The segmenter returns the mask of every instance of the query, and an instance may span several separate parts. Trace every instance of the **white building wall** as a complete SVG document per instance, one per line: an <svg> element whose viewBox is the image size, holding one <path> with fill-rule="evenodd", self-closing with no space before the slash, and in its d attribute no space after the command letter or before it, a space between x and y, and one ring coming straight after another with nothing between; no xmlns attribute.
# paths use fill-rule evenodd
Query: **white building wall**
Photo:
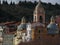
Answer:
<svg viewBox="0 0 60 45"><path fill-rule="evenodd" d="M22 36L22 42L26 42L26 33L23 33Z"/></svg>
<svg viewBox="0 0 60 45"><path fill-rule="evenodd" d="M26 31L27 29L27 34L26 38L27 42L31 40L31 32L32 34L31 24L29 22L27 25Z"/></svg>

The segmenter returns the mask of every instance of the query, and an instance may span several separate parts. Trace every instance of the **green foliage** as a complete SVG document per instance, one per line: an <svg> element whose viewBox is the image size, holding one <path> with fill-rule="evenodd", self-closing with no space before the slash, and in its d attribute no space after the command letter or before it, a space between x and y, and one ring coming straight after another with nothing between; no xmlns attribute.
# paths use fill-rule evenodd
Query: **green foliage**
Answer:
<svg viewBox="0 0 60 45"><path fill-rule="evenodd" d="M33 12L35 8L35 7L37 4L36 0L34 3L30 1L31 2L23 1L24 2L21 1L17 4L11 2L9 5L7 2L3 2L3 4L0 4L0 22L10 21L20 21L23 16L25 16L27 20L28 21L32 21L33 19ZM43 6L45 10L46 14L46 21L48 21L53 14L53 16L60 15L60 5L56 3L57 4L53 5L50 3L46 4L48 3L42 3ZM1 20L2 20L3 21L1 21Z"/></svg>

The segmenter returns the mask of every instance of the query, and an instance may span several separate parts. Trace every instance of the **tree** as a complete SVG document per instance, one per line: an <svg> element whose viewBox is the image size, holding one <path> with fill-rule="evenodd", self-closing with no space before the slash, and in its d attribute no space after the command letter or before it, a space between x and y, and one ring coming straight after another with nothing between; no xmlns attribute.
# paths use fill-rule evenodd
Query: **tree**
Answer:
<svg viewBox="0 0 60 45"><path fill-rule="evenodd" d="M5 5L9 5L8 4L7 0L5 1L3 0L3 4Z"/></svg>
<svg viewBox="0 0 60 45"><path fill-rule="evenodd" d="M11 0L10 5L12 5L12 1Z"/></svg>

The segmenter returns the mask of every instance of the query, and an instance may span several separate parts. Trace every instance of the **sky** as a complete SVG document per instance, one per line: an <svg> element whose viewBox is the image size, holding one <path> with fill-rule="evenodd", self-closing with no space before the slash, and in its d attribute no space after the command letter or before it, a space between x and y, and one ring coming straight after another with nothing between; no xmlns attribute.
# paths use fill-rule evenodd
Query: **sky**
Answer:
<svg viewBox="0 0 60 45"><path fill-rule="evenodd" d="M55 4L57 3L60 4L60 0L40 0L43 2ZM12 2L18 3L20 0L16 0L12 0ZM28 1L32 1L32 2L36 1L40 1L38 0L26 0ZM11 2L11 0L7 0L9 4ZM21 1L25 1L23 0L21 0ZM0 0L2 1L4 0Z"/></svg>

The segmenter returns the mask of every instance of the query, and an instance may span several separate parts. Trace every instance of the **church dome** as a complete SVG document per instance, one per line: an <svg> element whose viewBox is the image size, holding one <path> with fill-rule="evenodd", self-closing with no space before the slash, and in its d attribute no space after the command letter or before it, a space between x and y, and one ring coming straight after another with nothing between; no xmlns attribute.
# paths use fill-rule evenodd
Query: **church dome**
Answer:
<svg viewBox="0 0 60 45"><path fill-rule="evenodd" d="M21 23L17 28L17 30L22 30L26 29L26 21L24 16L21 21Z"/></svg>
<svg viewBox="0 0 60 45"><path fill-rule="evenodd" d="M51 34L58 34L58 28L57 24L49 24L47 27L48 33Z"/></svg>
<svg viewBox="0 0 60 45"><path fill-rule="evenodd" d="M26 24L21 24L19 25L17 30L22 30L26 29Z"/></svg>
<svg viewBox="0 0 60 45"><path fill-rule="evenodd" d="M50 23L47 27L48 34L58 34L59 32L57 24L55 22L53 17L51 17L51 21L53 22L50 22Z"/></svg>

